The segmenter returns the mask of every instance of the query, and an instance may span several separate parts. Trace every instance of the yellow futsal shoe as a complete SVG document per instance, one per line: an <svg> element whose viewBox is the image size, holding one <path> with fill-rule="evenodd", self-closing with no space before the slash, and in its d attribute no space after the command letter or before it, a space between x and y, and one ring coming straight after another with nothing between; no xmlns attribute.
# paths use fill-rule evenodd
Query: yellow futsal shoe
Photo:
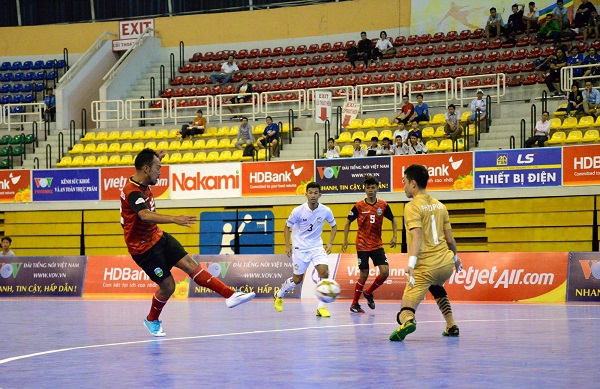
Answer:
<svg viewBox="0 0 600 389"><path fill-rule="evenodd" d="M283 310L283 298L277 296L277 292L275 292L274 295L274 307L277 312L282 312Z"/></svg>
<svg viewBox="0 0 600 389"><path fill-rule="evenodd" d="M324 306L317 309L316 314L317 317L329 317L331 316L326 306Z"/></svg>
<svg viewBox="0 0 600 389"><path fill-rule="evenodd" d="M415 320L408 320L404 323L390 335L389 339L392 341L403 341L406 336L416 330L416 324Z"/></svg>

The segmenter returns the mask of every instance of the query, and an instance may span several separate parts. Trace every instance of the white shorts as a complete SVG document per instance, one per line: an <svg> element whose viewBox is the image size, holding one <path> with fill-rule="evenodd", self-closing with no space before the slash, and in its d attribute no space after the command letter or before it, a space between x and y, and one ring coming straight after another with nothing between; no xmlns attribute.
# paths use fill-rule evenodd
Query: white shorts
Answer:
<svg viewBox="0 0 600 389"><path fill-rule="evenodd" d="M318 265L324 265L328 266L328 262L327 255L323 247L322 247L309 251L300 251L296 249L293 250L292 258L293 266L293 275L303 275L311 262L312 262L315 267Z"/></svg>

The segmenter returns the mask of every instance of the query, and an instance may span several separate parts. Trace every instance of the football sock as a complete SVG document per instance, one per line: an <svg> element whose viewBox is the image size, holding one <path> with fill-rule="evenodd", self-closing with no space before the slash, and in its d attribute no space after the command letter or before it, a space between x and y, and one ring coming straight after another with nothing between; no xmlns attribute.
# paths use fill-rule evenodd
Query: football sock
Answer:
<svg viewBox="0 0 600 389"><path fill-rule="evenodd" d="M282 298L283 298L285 294L292 290L297 285L290 276L283 284L277 294L277 297Z"/></svg>
<svg viewBox="0 0 600 389"><path fill-rule="evenodd" d="M410 309L402 309L400 313L400 322L402 323L406 323L407 320L414 320L415 318L415 314L414 310Z"/></svg>
<svg viewBox="0 0 600 389"><path fill-rule="evenodd" d="M364 284L361 284L359 280L358 279L356 283L355 290L353 300L351 305L357 305L360 297L362 294L364 286Z"/></svg>
<svg viewBox="0 0 600 389"><path fill-rule="evenodd" d="M209 288L222 296L222 297L227 298L231 297L235 292L228 286L217 278L211 275L208 271L204 269L199 265L193 271L189 273L190 278L192 278L198 285Z"/></svg>
<svg viewBox="0 0 600 389"><path fill-rule="evenodd" d="M366 292L366 294L370 295L374 294L372 293L383 284L385 280L380 277L382 276L378 275L373 283L368 289Z"/></svg>
<svg viewBox="0 0 600 389"><path fill-rule="evenodd" d="M438 299L436 299L436 302L447 323L447 328L449 328L456 324L453 318L453 315L451 305L449 300L447 296L445 296Z"/></svg>
<svg viewBox="0 0 600 389"><path fill-rule="evenodd" d="M327 305L326 303L319 300L318 303L318 309L322 307L328 306Z"/></svg>
<svg viewBox="0 0 600 389"><path fill-rule="evenodd" d="M169 298L163 296L157 291L154 295L152 299L152 303L150 311L147 317L147 320L150 321L158 320L162 309L167 302Z"/></svg>

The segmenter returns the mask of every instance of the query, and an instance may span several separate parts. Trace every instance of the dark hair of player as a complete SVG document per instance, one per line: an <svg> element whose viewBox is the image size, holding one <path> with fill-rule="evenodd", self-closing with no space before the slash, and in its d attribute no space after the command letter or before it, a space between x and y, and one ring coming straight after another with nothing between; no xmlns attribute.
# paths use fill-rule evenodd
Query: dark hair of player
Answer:
<svg viewBox="0 0 600 389"><path fill-rule="evenodd" d="M308 183L306 186L307 191L309 190L307 189L316 188L320 193L321 189L321 185L318 183L313 181L313 182Z"/></svg>
<svg viewBox="0 0 600 389"><path fill-rule="evenodd" d="M409 167L405 169L404 174L409 181L415 181L420 189L426 189L428 182L429 178L429 174L427 170L423 165L414 164L409 166Z"/></svg>
<svg viewBox="0 0 600 389"><path fill-rule="evenodd" d="M154 157L156 157L160 158L158 154L153 150L149 148L146 148L139 152L139 153L136 157L135 162L134 164L137 170L141 170L144 166L151 166L154 161Z"/></svg>
<svg viewBox="0 0 600 389"><path fill-rule="evenodd" d="M371 176L366 176L363 183L365 187L367 186L374 185L379 186L379 182L375 177Z"/></svg>

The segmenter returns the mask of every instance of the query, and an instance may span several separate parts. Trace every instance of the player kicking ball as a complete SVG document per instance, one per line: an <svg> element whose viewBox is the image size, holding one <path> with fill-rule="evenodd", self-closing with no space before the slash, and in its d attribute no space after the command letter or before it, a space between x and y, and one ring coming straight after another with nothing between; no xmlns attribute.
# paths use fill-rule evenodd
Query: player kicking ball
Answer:
<svg viewBox="0 0 600 389"><path fill-rule="evenodd" d="M392 223L393 234L390 244L391 249L396 246L397 232L397 223L389 205L383 200L377 198L379 182L376 178L369 176L364 180L366 198L356 203L348 215L344 231L344 240L341 251L346 252L348 245L348 236L351 224L354 220L358 220L358 228L356 240L356 246L360 276L356 283L353 300L349 310L354 313L365 313L358 302L361 294L364 294L370 309L376 309L373 295L374 291L384 283L389 274L389 266L381 238L383 219L387 217ZM374 266L378 266L379 274L369 288L364 293L363 289L369 275L369 258L373 261Z"/></svg>
<svg viewBox="0 0 600 389"><path fill-rule="evenodd" d="M416 322L415 315L418 305L425 297L429 289L446 321L446 329L442 334L446 336L459 336L459 329L454 321L451 305L443 285L450 277L456 268L457 272L462 270L462 265L460 260L457 256L456 242L452 235L451 226L447 209L442 203L427 194L426 189L429 178L428 170L423 165L411 165L404 172L403 181L406 195L411 201L405 206L404 217L406 229L409 233L407 237L409 258L408 265L408 281L402 299L401 309L397 316L397 320L400 325L388 338L392 341L402 341L409 334L416 330Z"/></svg>
<svg viewBox="0 0 600 389"><path fill-rule="evenodd" d="M319 203L321 185L315 182L310 182L306 187L307 202L293 209L284 228L284 236L287 256L292 258L293 266L293 277L287 279L274 295L274 306L276 311L281 312L283 308L283 297L303 281L304 274L311 261L318 273L320 279L329 278L329 274L327 254L331 254L333 242L337 231L336 221L330 208ZM323 248L322 231L325 220L331 227L330 239L325 248ZM326 303L320 300L316 313L316 317L330 317ZM292 232L292 242L290 242L290 228Z"/></svg>
<svg viewBox="0 0 600 389"><path fill-rule="evenodd" d="M161 160L164 155L163 150L158 153L151 149L144 149L136 156L135 163L136 171L123 188L121 194L121 223L124 230L124 237L129 252L134 260L153 281L160 287L153 297L150 312L144 320L144 324L152 335L159 337L165 336L159 317L163 308L175 290L175 282L171 272L172 267L180 268L199 285L209 288L224 297L227 307L232 308L248 301L255 297L255 293L234 292L231 288L202 268L185 250L178 240L159 228L156 224L171 223L188 227L197 222L197 217L184 215L176 216L160 214L156 212L155 201L150 186L156 184L160 174Z"/></svg>

